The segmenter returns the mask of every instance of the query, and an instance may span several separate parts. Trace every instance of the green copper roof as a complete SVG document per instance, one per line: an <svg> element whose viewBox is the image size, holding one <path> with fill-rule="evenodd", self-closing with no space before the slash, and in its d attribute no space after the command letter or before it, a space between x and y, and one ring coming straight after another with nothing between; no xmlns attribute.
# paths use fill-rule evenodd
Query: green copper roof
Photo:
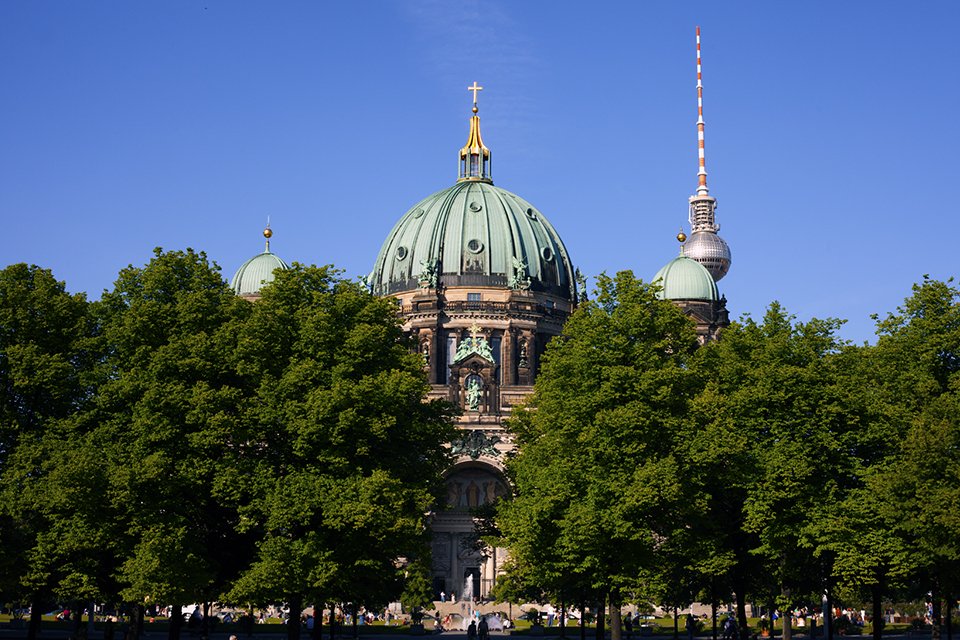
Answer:
<svg viewBox="0 0 960 640"><path fill-rule="evenodd" d="M563 242L543 214L521 197L484 181L463 181L421 200L401 218L383 244L371 274L370 283L375 294L386 295L416 289L420 286L491 286L549 292L571 300L575 297L574 270Z"/></svg>
<svg viewBox="0 0 960 640"><path fill-rule="evenodd" d="M675 258L657 272L653 279L653 283L659 283L662 288L657 294L660 299L673 300L695 300L718 301L719 293L715 282L709 271L698 262L682 254Z"/></svg>
<svg viewBox="0 0 960 640"><path fill-rule="evenodd" d="M237 295L251 295L259 293L263 285L273 281L274 277L274 271L278 269L285 270L289 269L288 265L278 256L268 250L246 261L236 272L231 282L231 286Z"/></svg>

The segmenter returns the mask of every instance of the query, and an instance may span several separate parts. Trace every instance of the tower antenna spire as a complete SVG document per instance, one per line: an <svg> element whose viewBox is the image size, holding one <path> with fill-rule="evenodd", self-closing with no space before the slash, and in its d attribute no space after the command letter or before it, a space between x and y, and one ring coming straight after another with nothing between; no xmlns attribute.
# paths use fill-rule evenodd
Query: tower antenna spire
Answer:
<svg viewBox="0 0 960 640"><path fill-rule="evenodd" d="M710 272L715 281L719 281L727 272L731 263L731 256L729 246L718 234L720 227L716 222L715 215L717 204L716 198L710 195L707 185L707 174L705 162L702 73L700 38L700 27L696 26L697 61L697 87L698 109L697 127L698 135L698 186L695 194L689 197L689 210L690 236L683 242L685 255L703 264Z"/></svg>
<svg viewBox="0 0 960 640"><path fill-rule="evenodd" d="M707 186L707 173L705 167L705 152L704 129L703 106L702 68L701 57L700 27L696 26L696 54L697 76L697 90L698 112L697 126L698 136L698 160L699 162L697 196L703 196L709 195L709 190Z"/></svg>

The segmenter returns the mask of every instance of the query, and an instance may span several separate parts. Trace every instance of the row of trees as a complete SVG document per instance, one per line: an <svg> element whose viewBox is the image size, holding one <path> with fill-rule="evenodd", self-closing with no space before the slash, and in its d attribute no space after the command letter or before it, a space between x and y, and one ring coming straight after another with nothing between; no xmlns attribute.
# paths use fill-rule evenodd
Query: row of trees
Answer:
<svg viewBox="0 0 960 640"><path fill-rule="evenodd" d="M796 321L774 303L760 322L749 318L728 328L718 342L699 347L691 325L676 306L656 299L655 290L623 273L599 279L595 298L582 304L547 351L529 408L510 422L520 450L507 467L516 492L488 523L488 542L510 548L506 577L497 585L501 599L527 598L571 605L609 603L614 639L619 637L619 604L645 601L683 608L694 602L735 602L741 630L746 630L745 602L753 600L782 611L832 600L872 601L873 621L882 620L881 601L909 588L920 601L932 594L935 624L940 622L940 601L954 602L960 591L960 307L960 293L951 283L925 279L898 310L879 321L876 345L853 346L838 338L839 320Z"/></svg>
<svg viewBox="0 0 960 640"><path fill-rule="evenodd" d="M448 404L424 401L427 388L418 356L411 353L390 300L377 299L328 268L298 266L280 273L256 305L237 298L202 253L159 251L147 266L122 270L114 288L95 303L68 293L49 271L19 263L0 272L0 588L4 601L32 603L30 638L37 632L40 613L60 601L82 611L86 602L128 603L141 617L144 605L226 601L243 605L285 602L296 617L304 602L380 606L398 597L405 582L422 592L429 560L425 516L434 504L449 457L444 445L453 436L453 415ZM181 618L176 606L170 636L177 637Z"/></svg>

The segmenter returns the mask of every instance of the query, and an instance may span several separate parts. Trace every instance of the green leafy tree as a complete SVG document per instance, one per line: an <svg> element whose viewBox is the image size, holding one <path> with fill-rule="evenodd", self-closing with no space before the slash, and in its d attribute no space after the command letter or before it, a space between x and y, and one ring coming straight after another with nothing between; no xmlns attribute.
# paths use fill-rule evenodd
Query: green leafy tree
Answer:
<svg viewBox="0 0 960 640"><path fill-rule="evenodd" d="M551 593L577 592L577 601L608 603L617 612L625 594L637 592L643 572L656 565L658 546L681 523L684 505L683 484L674 455L675 438L683 425L696 382L689 365L698 343L691 323L675 305L656 299L655 290L626 272L598 278L596 296L580 306L565 325L562 335L549 344L528 409L519 412L509 425L517 437L518 453L507 465L516 492L498 511L498 524L511 557L507 571L526 584L540 585ZM618 616L613 615L614 633L619 635Z"/></svg>
<svg viewBox="0 0 960 640"><path fill-rule="evenodd" d="M88 402L91 396L96 355L93 341L96 331L85 296L68 294L63 283L56 280L50 271L25 264L14 264L0 271L0 472L3 478L3 504L0 521L0 591L11 600L31 600L34 608L28 637L35 638L44 601L72 579L70 568L52 563L43 540L51 527L48 511L33 489L34 479L42 474L43 460L37 456L39 445L56 427L57 423L68 419Z"/></svg>
<svg viewBox="0 0 960 640"><path fill-rule="evenodd" d="M897 311L878 321L879 338L875 350L877 377L872 381L883 396L887 429L886 440L896 445L872 470L882 505L897 505L897 514L888 513L886 520L900 536L901 547L909 551L913 579L925 582L934 595L935 635L940 633L940 603L945 595L949 601L959 592L958 573L960 550L954 533L957 522L959 488L957 460L957 413L960 387L960 293L950 280L944 282L926 278L914 286L912 294Z"/></svg>
<svg viewBox="0 0 960 640"><path fill-rule="evenodd" d="M240 530L258 539L253 559L228 594L233 601L288 601L293 615L305 600L381 605L401 594L395 563L401 558L418 558L427 534L425 518L442 489L439 480L450 459L444 445L454 434L451 408L446 402L425 401L428 386L422 372L422 361L410 348L391 300L375 298L328 268L295 266L291 270L277 273L241 329L238 347L239 371L258 381L237 436L244 445L231 450L218 475L217 496L237 506Z"/></svg>
<svg viewBox="0 0 960 640"><path fill-rule="evenodd" d="M705 466L699 475L713 524L708 531L715 547L713 571L721 570L736 594L741 630L746 628L744 600L748 592L773 600L782 609L790 609L808 594L820 591L822 574L813 552L815 539L809 528L825 505L837 504L850 484L851 465L840 452L839 442L856 424L843 403L843 370L837 358L844 346L835 335L840 322L826 319L796 324L777 303L773 303L760 324L749 318L728 328L720 341L704 348L698 364L708 384L696 404L697 422L704 425L702 432L692 438L691 460ZM789 623L783 632L789 637Z"/></svg>
<svg viewBox="0 0 960 640"><path fill-rule="evenodd" d="M147 266L122 270L113 290L105 293L97 308L105 346L101 384L92 407L76 416L71 427L76 450L67 454L50 442L46 455L52 470L45 488L46 494L100 494L92 503L101 507L93 510L66 503L57 508L55 522L79 533L87 542L87 557L110 570L119 600L128 604L140 627L144 605L208 602L224 591L250 545L237 532L237 514L214 497L214 483L224 449L236 445L233 435L251 384L235 371L236 325L250 308L235 296L202 252L158 250ZM68 530L51 530L60 541L73 539ZM174 615L171 637L178 636L180 615Z"/></svg>

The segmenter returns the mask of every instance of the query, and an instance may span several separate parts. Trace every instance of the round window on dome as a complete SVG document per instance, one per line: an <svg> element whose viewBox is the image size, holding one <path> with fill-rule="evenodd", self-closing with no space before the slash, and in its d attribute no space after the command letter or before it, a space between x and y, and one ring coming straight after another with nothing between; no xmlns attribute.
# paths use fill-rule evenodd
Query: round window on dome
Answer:
<svg viewBox="0 0 960 640"><path fill-rule="evenodd" d="M541 255L544 260L548 262L552 261L554 256L552 249L549 247L544 247L541 251Z"/></svg>
<svg viewBox="0 0 960 640"><path fill-rule="evenodd" d="M471 239L467 244L467 248L470 252L475 253L480 253L483 249L483 243L475 239Z"/></svg>
<svg viewBox="0 0 960 640"><path fill-rule="evenodd" d="M403 246L398 246L396 252L396 258L399 262L403 260L407 257L408 253L407 248Z"/></svg>
<svg viewBox="0 0 960 640"><path fill-rule="evenodd" d="M535 220L537 219L537 215L536 211L532 208L527 208L526 210L526 214L530 219Z"/></svg>
<svg viewBox="0 0 960 640"><path fill-rule="evenodd" d="M424 209L422 208L417 208L414 212L413 217L415 218L419 218L423 216L424 214Z"/></svg>
<svg viewBox="0 0 960 640"><path fill-rule="evenodd" d="M474 212L478 212L482 210L482 206L479 202L474 201L469 204L469 206L470 210Z"/></svg>

